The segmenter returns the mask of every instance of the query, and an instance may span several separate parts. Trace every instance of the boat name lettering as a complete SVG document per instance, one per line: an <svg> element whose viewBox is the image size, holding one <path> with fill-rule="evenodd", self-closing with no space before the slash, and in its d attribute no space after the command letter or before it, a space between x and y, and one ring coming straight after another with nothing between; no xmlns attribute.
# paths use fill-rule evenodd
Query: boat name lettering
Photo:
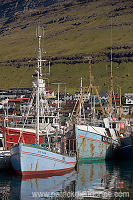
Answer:
<svg viewBox="0 0 133 200"><path fill-rule="evenodd" d="M102 136L102 140L103 142L112 143L112 142L111 138L109 138Z"/></svg>
<svg viewBox="0 0 133 200"><path fill-rule="evenodd" d="M37 152L40 154L46 154L46 152L40 151Z"/></svg>

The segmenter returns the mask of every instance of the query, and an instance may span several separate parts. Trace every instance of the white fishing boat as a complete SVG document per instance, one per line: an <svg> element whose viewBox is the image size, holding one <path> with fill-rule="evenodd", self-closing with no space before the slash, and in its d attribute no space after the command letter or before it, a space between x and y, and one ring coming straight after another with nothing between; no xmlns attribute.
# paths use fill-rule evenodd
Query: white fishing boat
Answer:
<svg viewBox="0 0 133 200"><path fill-rule="evenodd" d="M74 168L76 164L76 157L75 153L71 148L71 152L67 147L67 141L69 141L69 138L66 139L64 136L64 128L61 127L58 112L57 113L50 111L48 101L47 99L43 100L41 89L45 87L45 81L42 77L42 62L45 62L46 60L42 60L41 49L41 39L43 35L43 31L39 26L37 30L37 34L39 41L39 48L38 65L36 69L36 73L34 85L36 97L36 120L35 127L29 129L24 127L21 131L21 136L20 134L21 142L11 148L11 162L14 169L19 173L23 175L28 175L43 174L45 173L50 174L64 172L68 171ZM29 134L30 132L36 134L36 143L32 144L28 144L23 141L23 132Z"/></svg>

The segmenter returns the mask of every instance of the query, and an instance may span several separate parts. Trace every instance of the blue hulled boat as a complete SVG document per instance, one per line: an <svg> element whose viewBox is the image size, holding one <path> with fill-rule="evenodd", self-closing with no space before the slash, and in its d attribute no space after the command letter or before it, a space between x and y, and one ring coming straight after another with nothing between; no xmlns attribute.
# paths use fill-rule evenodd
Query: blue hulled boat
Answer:
<svg viewBox="0 0 133 200"><path fill-rule="evenodd" d="M51 151L50 150L37 145L30 145L22 143L20 143L13 148L12 147L11 154L11 161L14 169L20 174L24 175L28 175L33 176L43 174L51 175L56 173L56 174L69 171L75 167L75 163L76 161L75 156L71 156L65 155Z"/></svg>
<svg viewBox="0 0 133 200"><path fill-rule="evenodd" d="M76 111L75 130L76 134L77 146L77 155L78 161L83 160L90 160L111 159L115 157L116 157L117 151L119 144L118 136L119 124L112 120L112 119L108 110L105 114L105 110L102 105L101 99L98 92L97 88L98 87L93 85L92 80L91 67L91 63L90 65L90 85L86 87L82 87L82 83L81 86L81 94L80 99L77 106ZM102 117L100 121L98 118L98 116L96 116L95 103L95 98L92 99L92 92L95 93L98 99L100 107L100 109L102 112ZM85 110L83 107L85 100L84 94L88 94L88 99L90 102L90 107L88 107L88 110L85 114Z"/></svg>
<svg viewBox="0 0 133 200"><path fill-rule="evenodd" d="M108 122L108 126L107 128L105 124L107 124L104 120L103 121L92 124L77 124L76 126L76 130L77 148L78 160L91 160L110 159L115 158L117 155L118 150L119 142L116 130L113 128L111 128L112 124L111 122Z"/></svg>

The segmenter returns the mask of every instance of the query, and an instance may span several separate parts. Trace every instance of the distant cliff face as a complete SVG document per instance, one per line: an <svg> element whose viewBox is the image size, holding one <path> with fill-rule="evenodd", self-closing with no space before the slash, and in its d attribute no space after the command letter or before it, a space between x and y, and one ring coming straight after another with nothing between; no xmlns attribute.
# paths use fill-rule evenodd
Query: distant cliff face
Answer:
<svg viewBox="0 0 133 200"><path fill-rule="evenodd" d="M70 0L0 0L0 18L3 17L10 17L15 13L21 11L29 10L30 9L34 9L40 7L44 7L49 6L53 4L61 2L66 2ZM93 2L98 1L100 0L75 0L76 3L76 1L79 2L81 4L88 2ZM71 2L70 3L71 5Z"/></svg>
<svg viewBox="0 0 133 200"><path fill-rule="evenodd" d="M34 9L38 7L47 6L51 5L58 2L68 1L66 0L1 0L0 3L0 8L1 12L0 17L9 17L15 13L15 12L22 11L30 9Z"/></svg>

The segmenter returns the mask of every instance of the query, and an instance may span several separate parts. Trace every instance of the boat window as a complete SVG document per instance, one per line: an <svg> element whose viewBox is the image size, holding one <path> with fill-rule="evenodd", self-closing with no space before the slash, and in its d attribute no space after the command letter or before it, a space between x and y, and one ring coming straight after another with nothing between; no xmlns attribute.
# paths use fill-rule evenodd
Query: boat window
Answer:
<svg viewBox="0 0 133 200"><path fill-rule="evenodd" d="M52 123L53 123L53 118L49 118L49 122Z"/></svg>
<svg viewBox="0 0 133 200"><path fill-rule="evenodd" d="M107 128L105 128L106 132L109 138L110 136L111 138L111 134L109 129Z"/></svg>
<svg viewBox="0 0 133 200"><path fill-rule="evenodd" d="M48 118L46 116L45 121L47 124L48 122Z"/></svg>
<svg viewBox="0 0 133 200"><path fill-rule="evenodd" d="M3 147L3 144L1 138L0 141L0 147Z"/></svg>
<svg viewBox="0 0 133 200"><path fill-rule="evenodd" d="M116 123L112 123L112 128L116 128Z"/></svg>
<svg viewBox="0 0 133 200"><path fill-rule="evenodd" d="M50 140L51 143L53 143L55 139L53 138L55 137L51 137Z"/></svg>
<svg viewBox="0 0 133 200"><path fill-rule="evenodd" d="M45 136L44 141L46 143L48 143L48 139L47 136Z"/></svg>
<svg viewBox="0 0 133 200"><path fill-rule="evenodd" d="M42 123L42 118L39 118L39 123Z"/></svg>

